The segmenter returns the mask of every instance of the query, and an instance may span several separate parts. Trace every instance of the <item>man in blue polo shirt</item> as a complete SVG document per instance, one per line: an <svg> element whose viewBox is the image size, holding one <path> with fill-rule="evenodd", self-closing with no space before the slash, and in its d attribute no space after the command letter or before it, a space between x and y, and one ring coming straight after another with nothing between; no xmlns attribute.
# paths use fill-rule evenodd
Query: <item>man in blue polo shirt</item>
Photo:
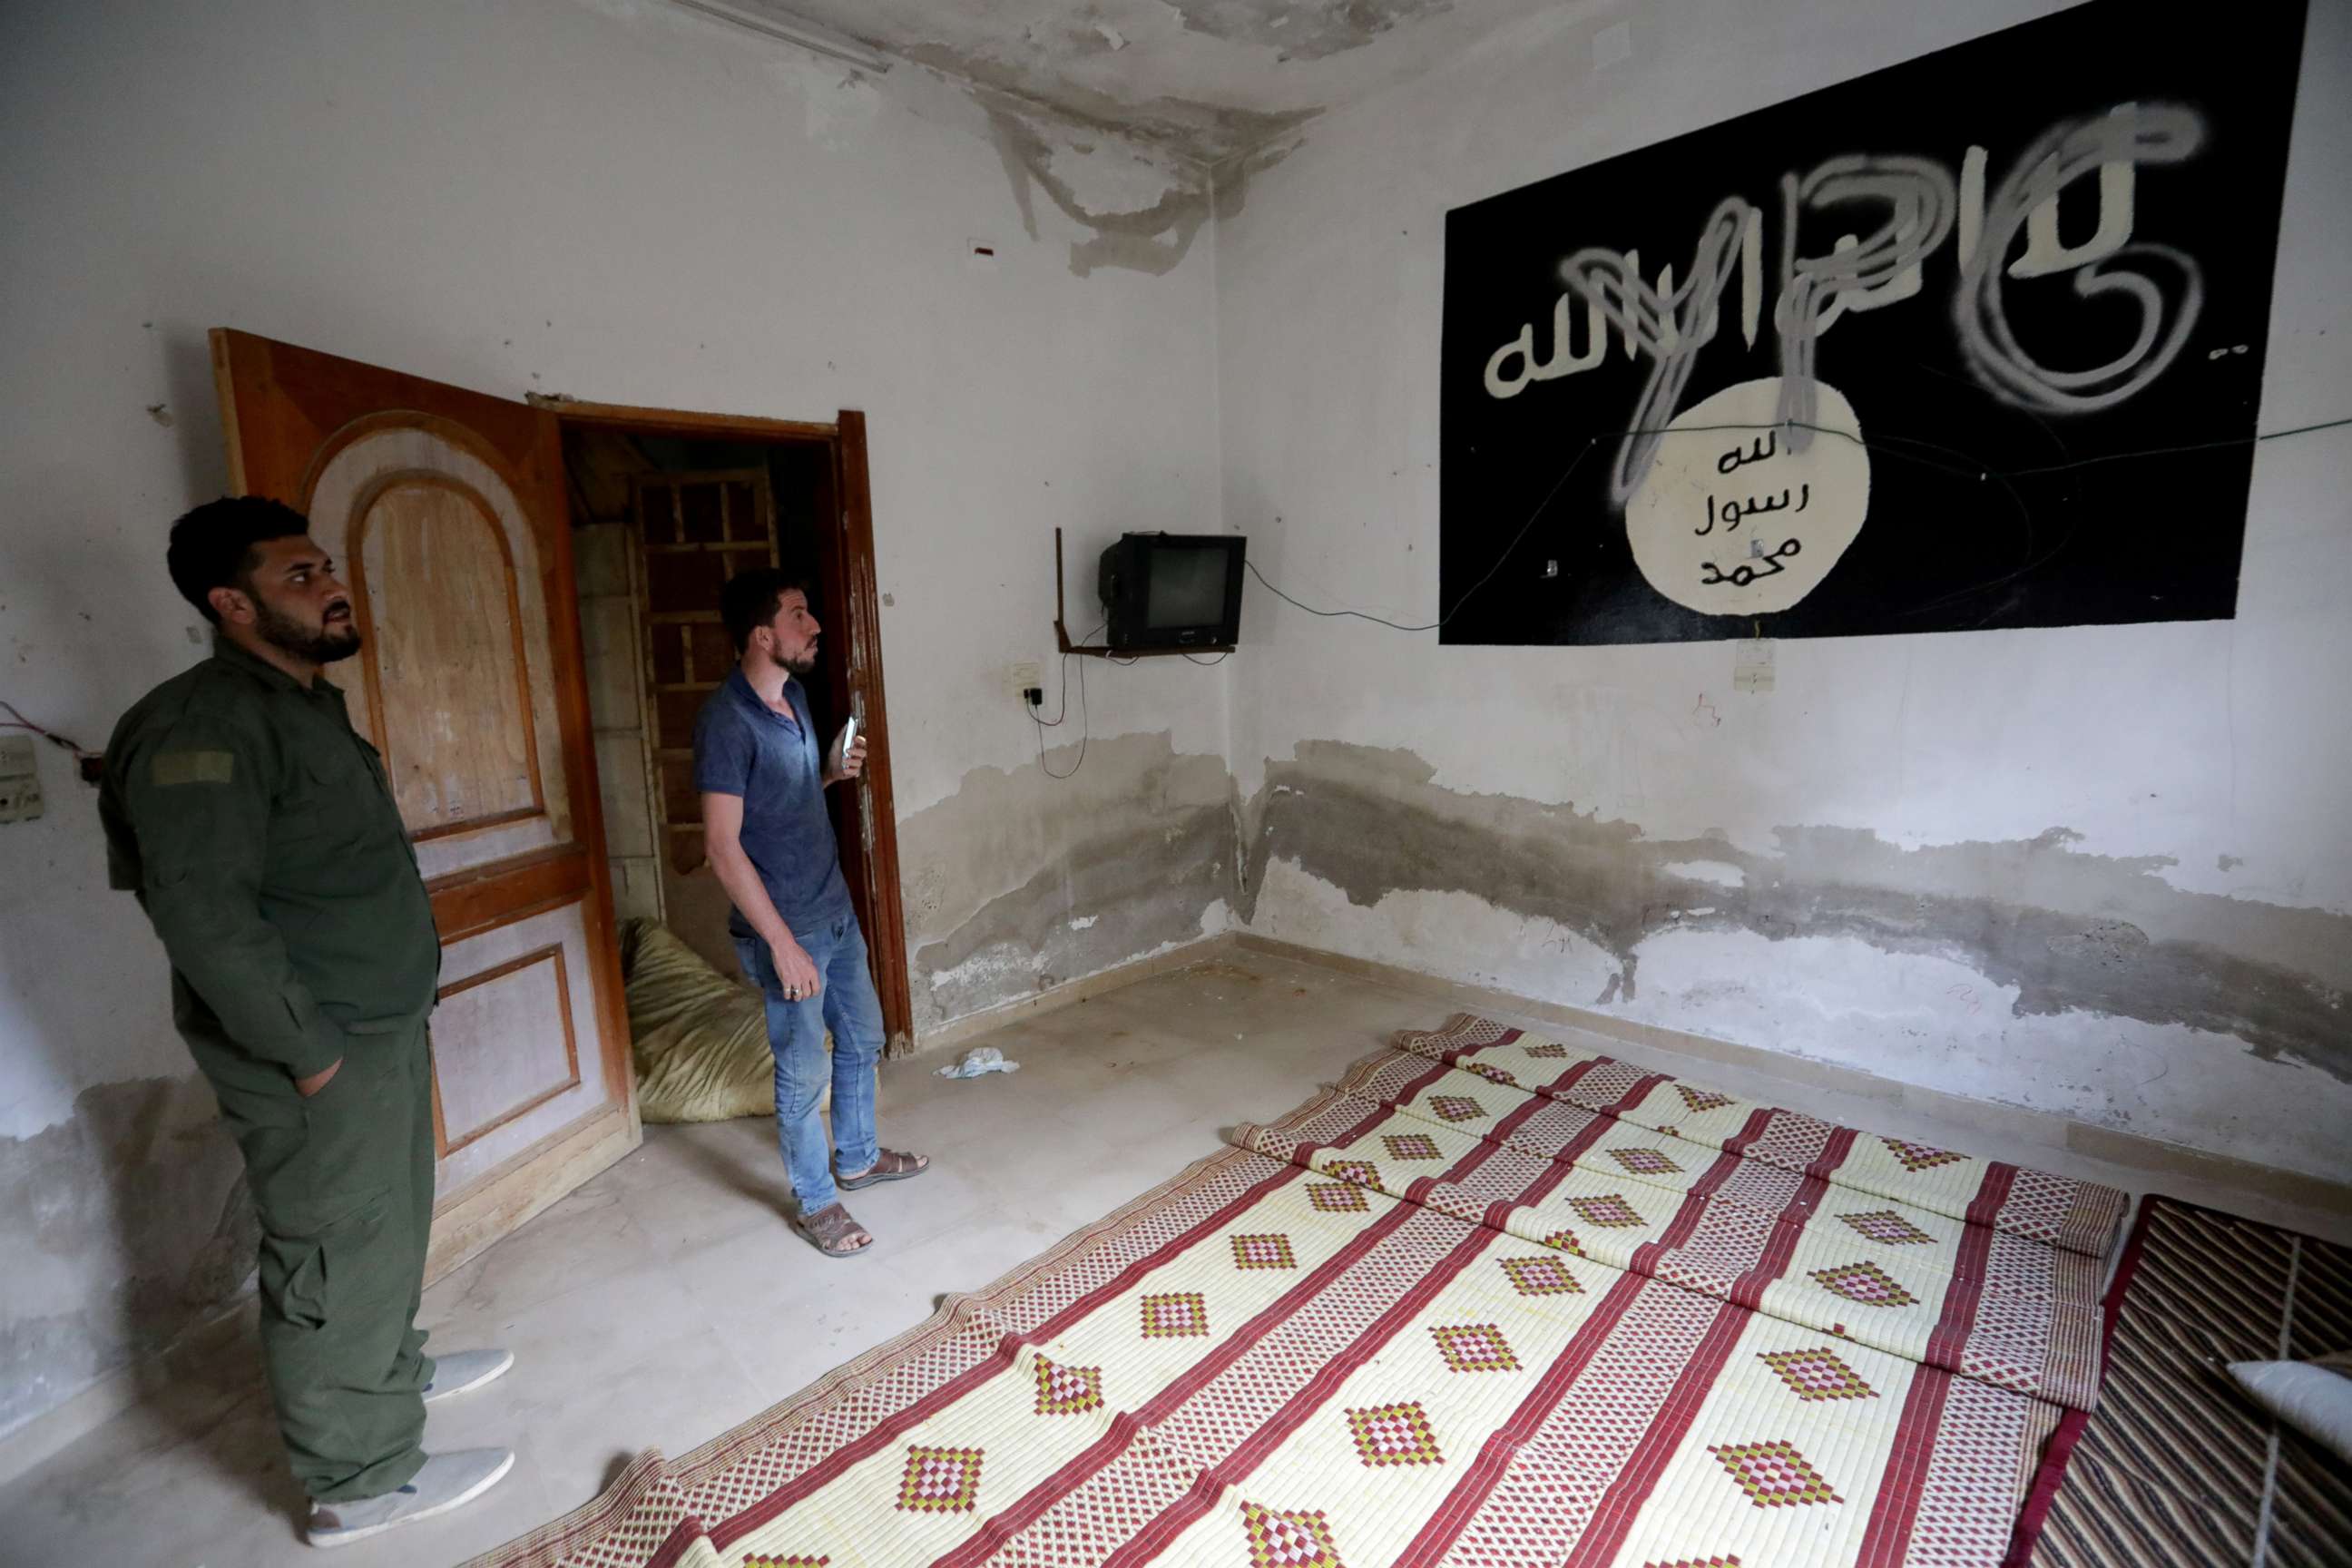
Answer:
<svg viewBox="0 0 2352 1568"><path fill-rule="evenodd" d="M721 614L740 656L738 668L698 715L694 783L699 795L709 858L733 906L730 925L744 973L763 991L772 1054L779 1143L800 1208L793 1226L827 1257L846 1257L869 1247L873 1237L850 1216L837 1192L914 1176L928 1167L929 1158L879 1148L875 1127L876 1064L884 1040L883 1020L822 791L860 773L866 752L863 736L833 758L818 742L800 680L816 667L821 626L810 612L806 586L782 571L763 566L737 574L721 590ZM817 1105L831 1085L832 1159Z"/></svg>

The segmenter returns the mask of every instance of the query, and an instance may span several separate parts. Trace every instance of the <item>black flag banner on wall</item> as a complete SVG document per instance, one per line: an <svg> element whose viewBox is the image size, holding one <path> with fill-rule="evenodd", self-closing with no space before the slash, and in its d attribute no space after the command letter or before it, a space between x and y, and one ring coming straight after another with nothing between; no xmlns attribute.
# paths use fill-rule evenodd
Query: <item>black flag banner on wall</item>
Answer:
<svg viewBox="0 0 2352 1568"><path fill-rule="evenodd" d="M2225 618L2234 614L2304 14L2302 0L2234 6L2200 21L2126 0L2093 3L1454 210L1447 216L1441 395L1441 638L1450 644L1600 644L1856 635Z"/></svg>

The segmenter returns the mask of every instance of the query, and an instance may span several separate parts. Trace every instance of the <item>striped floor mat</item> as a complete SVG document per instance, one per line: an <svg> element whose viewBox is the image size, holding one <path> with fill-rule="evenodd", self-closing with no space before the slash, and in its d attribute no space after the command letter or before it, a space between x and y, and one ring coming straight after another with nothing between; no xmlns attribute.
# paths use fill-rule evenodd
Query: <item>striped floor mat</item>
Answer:
<svg viewBox="0 0 2352 1568"><path fill-rule="evenodd" d="M2276 1423L2243 1395L2225 1369L2229 1361L2305 1358L2352 1348L2352 1248L2153 1194L2145 1200L2107 1300L2106 1378L2095 1414L2070 1415L2052 1445L2052 1459L2021 1522L2011 1562L2038 1568L2309 1568L2352 1563L2352 1479L2323 1448Z"/></svg>
<svg viewBox="0 0 2352 1568"><path fill-rule="evenodd" d="M1504 1568L1997 1568L2056 1430L2097 1402L2101 1262L2126 1205L2118 1192L1770 1108L1481 1019L1463 1017L1364 1059L1336 1086L1277 1121L1234 1129L1234 1145L920 1327L678 1462L647 1454L598 1502L480 1561L475 1568L1374 1568L1404 1564Z"/></svg>

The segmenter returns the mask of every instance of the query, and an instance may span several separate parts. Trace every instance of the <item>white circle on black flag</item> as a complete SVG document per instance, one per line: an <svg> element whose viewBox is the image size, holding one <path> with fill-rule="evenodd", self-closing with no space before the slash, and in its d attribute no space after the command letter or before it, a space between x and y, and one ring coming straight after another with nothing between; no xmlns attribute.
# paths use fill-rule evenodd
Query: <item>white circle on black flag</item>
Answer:
<svg viewBox="0 0 2352 1568"><path fill-rule="evenodd" d="M1828 428L1795 431L1779 426L1781 378L1770 377L1738 383L1677 414L1660 438L1654 464L1624 507L1629 542L1637 566L1655 591L1680 605L1707 615L1754 616L1790 609L1821 584L1858 535L1869 506L1870 466L1857 416L1846 398L1828 384L1816 384L1816 411L1807 424Z"/></svg>

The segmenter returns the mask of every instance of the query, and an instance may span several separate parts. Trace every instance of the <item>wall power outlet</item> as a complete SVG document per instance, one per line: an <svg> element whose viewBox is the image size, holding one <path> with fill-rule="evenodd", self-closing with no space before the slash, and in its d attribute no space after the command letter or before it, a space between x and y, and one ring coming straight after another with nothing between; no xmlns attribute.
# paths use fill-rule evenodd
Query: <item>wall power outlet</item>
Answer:
<svg viewBox="0 0 2352 1568"><path fill-rule="evenodd" d="M43 815L44 807L34 742L30 736L0 736L0 823L36 819Z"/></svg>
<svg viewBox="0 0 2352 1568"><path fill-rule="evenodd" d="M1026 692L1043 688L1042 665L1035 661L1019 661L1009 664L1007 677L1008 688L1017 702L1027 705Z"/></svg>

